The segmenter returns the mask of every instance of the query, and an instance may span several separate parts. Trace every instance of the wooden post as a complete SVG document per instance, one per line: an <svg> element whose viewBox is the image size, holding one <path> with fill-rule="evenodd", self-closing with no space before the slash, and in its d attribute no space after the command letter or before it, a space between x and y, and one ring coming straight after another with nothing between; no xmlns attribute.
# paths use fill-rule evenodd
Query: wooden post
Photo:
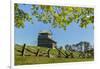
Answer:
<svg viewBox="0 0 100 69"><path fill-rule="evenodd" d="M66 56L64 57L66 58L70 57L69 56L67 52L65 51Z"/></svg>
<svg viewBox="0 0 100 69"><path fill-rule="evenodd" d="M59 49L58 52L58 57L61 57L61 53Z"/></svg>
<svg viewBox="0 0 100 69"><path fill-rule="evenodd" d="M37 57L39 54L40 48L39 50L38 48L36 55Z"/></svg>
<svg viewBox="0 0 100 69"><path fill-rule="evenodd" d="M24 44L22 48L22 56L24 56L24 53L26 44Z"/></svg>
<svg viewBox="0 0 100 69"><path fill-rule="evenodd" d="M47 52L48 56L49 59L50 57L50 49L51 51L50 47Z"/></svg>
<svg viewBox="0 0 100 69"><path fill-rule="evenodd" d="M72 52L70 54L71 59L72 58L74 58L74 56Z"/></svg>

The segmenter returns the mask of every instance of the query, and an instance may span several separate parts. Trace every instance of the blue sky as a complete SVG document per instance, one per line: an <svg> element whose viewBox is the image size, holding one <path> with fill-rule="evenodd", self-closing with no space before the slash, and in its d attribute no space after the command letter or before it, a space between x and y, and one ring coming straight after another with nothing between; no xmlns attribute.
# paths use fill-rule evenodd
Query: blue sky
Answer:
<svg viewBox="0 0 100 69"><path fill-rule="evenodd" d="M23 28L18 29L18 28L15 27L15 43L19 44L23 44L25 43L29 45L36 45L37 43L37 37L39 32L43 30L51 30L52 32L52 37L56 42L57 40L57 46L65 46L66 44L70 44L79 43L81 41L87 41L91 43L93 46L94 34L93 25L91 24L92 25L87 25L89 26L85 29L80 28L78 24L72 23L71 23L70 27L69 25L66 31L60 28L61 29L57 28L51 28L53 27L49 24L43 24L43 23L38 21L34 16L33 18L34 24L32 24L26 21L25 23L25 27ZM20 5L20 8L24 10L26 12L30 13L30 9L31 5Z"/></svg>

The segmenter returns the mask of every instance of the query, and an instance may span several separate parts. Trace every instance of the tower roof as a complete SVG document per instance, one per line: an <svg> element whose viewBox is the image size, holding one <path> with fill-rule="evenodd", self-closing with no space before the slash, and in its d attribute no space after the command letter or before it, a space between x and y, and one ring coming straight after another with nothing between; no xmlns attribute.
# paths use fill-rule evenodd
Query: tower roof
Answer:
<svg viewBox="0 0 100 69"><path fill-rule="evenodd" d="M46 30L43 30L38 33L42 33L51 34L51 32Z"/></svg>

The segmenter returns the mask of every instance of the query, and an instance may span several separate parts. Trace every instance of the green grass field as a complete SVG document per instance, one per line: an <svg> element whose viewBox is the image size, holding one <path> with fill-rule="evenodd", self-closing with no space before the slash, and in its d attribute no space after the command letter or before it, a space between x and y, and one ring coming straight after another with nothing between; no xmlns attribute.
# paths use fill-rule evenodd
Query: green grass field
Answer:
<svg viewBox="0 0 100 69"><path fill-rule="evenodd" d="M41 53L46 53L47 52L47 48L40 48L39 46L40 51L41 49L40 53L42 56L37 56L33 53L37 51L38 47L36 46L28 46L25 48L29 50L25 50L25 54L26 55L22 56L21 55L22 46L17 46L19 45L15 46L15 55L14 53L15 57L15 65L24 65L37 64L42 64L55 63L60 63L73 62L79 62L83 61L81 62L86 61L92 61L95 59L93 58L78 58L78 53L75 52L74 54L75 58L65 58L64 59L63 54L61 58L55 57L47 58L49 57L44 56L45 55ZM57 50L55 49L51 49L50 54L54 56L57 56ZM64 52L64 50L61 51Z"/></svg>

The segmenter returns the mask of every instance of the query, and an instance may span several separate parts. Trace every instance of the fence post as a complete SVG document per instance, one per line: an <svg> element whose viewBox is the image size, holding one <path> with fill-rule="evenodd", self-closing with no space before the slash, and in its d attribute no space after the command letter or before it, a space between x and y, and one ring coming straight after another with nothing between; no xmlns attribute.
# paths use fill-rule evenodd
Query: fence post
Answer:
<svg viewBox="0 0 100 69"><path fill-rule="evenodd" d="M48 56L49 59L50 57L50 49L51 51L50 47L47 52Z"/></svg>
<svg viewBox="0 0 100 69"><path fill-rule="evenodd" d="M68 58L69 56L67 52L65 50L65 56L66 54L65 58Z"/></svg>
<svg viewBox="0 0 100 69"><path fill-rule="evenodd" d="M72 52L70 54L70 58L74 58L74 56Z"/></svg>
<svg viewBox="0 0 100 69"><path fill-rule="evenodd" d="M24 53L26 44L24 44L22 48L22 56L24 56Z"/></svg>
<svg viewBox="0 0 100 69"><path fill-rule="evenodd" d="M39 50L38 48L36 55L37 57L39 54L40 48Z"/></svg>
<svg viewBox="0 0 100 69"><path fill-rule="evenodd" d="M58 57L61 57L61 53L59 49L58 52Z"/></svg>

